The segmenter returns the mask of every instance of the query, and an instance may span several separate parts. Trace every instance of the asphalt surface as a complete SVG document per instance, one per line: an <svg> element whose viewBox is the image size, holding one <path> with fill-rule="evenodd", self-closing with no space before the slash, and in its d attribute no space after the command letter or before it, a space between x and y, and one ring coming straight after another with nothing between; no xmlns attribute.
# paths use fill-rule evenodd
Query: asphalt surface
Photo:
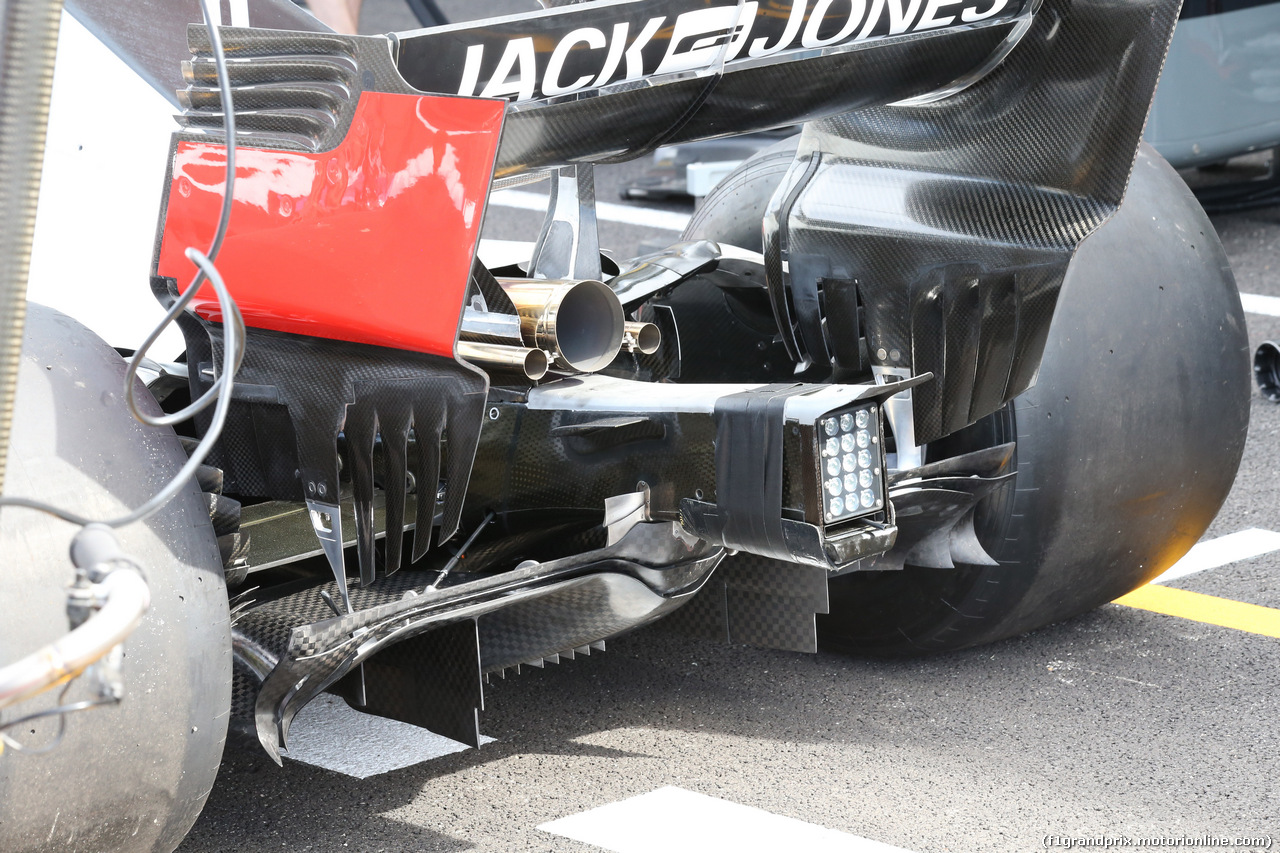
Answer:
<svg viewBox="0 0 1280 853"><path fill-rule="evenodd" d="M774 652L674 638L650 628L609 643L609 651L495 682L488 690L480 727L495 743L363 780L288 761L279 769L252 742L232 739L209 803L181 851L481 851L598 849L536 829L539 824L671 785L916 851L1021 851L1041 849L1045 836L1280 835L1280 639L1114 605L1107 605L1081 617L985 648L925 659L890 661ZM1280 408L1254 393L1248 445L1235 488L1205 539L1252 527L1280 531ZM1280 208L1214 218L1242 291L1280 297ZM1176 580L1174 587L1280 609L1280 551ZM533 239L540 219L536 213L492 207L485 234L506 239ZM602 243L624 256L646 241L675 239L674 232L602 223ZM601 171L599 197L609 200L644 164ZM1251 344L1280 337L1280 316L1248 315ZM383 29L408 28L381 3Z"/></svg>

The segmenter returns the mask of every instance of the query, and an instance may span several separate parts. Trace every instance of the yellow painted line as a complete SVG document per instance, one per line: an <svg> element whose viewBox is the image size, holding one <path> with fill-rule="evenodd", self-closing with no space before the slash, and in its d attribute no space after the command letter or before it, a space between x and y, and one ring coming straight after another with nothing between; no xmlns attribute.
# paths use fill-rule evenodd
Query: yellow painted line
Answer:
<svg viewBox="0 0 1280 853"><path fill-rule="evenodd" d="M1134 608L1280 639L1280 609L1270 608L1164 586L1149 584L1117 599L1113 603Z"/></svg>

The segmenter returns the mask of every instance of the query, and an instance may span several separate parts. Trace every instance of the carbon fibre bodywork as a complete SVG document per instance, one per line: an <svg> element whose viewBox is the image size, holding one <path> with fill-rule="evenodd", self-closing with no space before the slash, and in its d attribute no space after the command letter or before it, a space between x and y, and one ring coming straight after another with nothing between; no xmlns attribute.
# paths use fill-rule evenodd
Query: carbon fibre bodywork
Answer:
<svg viewBox="0 0 1280 853"><path fill-rule="evenodd" d="M636 158L663 144L722 136L810 120L931 92L969 78L1020 34L1029 9L1020 2L937 2L878 0L869 3L747 2L736 0L653 0L641 3L609 1L552 8L545 12L399 34L397 64L406 81L423 90L508 98L512 101L497 170L498 177L576 162L607 162Z"/></svg>
<svg viewBox="0 0 1280 853"><path fill-rule="evenodd" d="M267 487L283 490L279 497L302 501L331 514L335 537L342 537L338 512L345 486L355 507L356 542L362 583L372 582L375 570L373 506L375 479L384 493L387 528L404 529L407 491L416 492L412 559L416 562L429 549L434 524L440 524L439 541L447 540L458 528L485 405L487 378L474 368L435 356L252 329L237 391L238 423L229 433L218 461L240 478L296 461L296 469L279 472ZM394 573L401 566L400 537L390 537L381 561L385 573ZM344 449L346 477L339 456L339 435ZM200 391L208 385L208 377L198 379ZM193 338L204 332L187 325ZM375 443L380 451L375 464Z"/></svg>
<svg viewBox="0 0 1280 853"><path fill-rule="evenodd" d="M270 105L251 109L242 123L278 147L315 148L317 136L344 135L350 115L314 86L317 81L339 81L350 91L423 92L504 98L509 101L496 173L499 178L580 162L609 162L638 158L664 143L716 137L800 122L968 85L982 76L1017 43L1030 21L1031 6L1007 1L873 0L834 10L831 2L750 2L726 0L601 0L591 3L381 37L223 28L223 41L233 59L232 83L257 87L250 97L270 96ZM204 31L193 27L190 36L196 58L185 73L184 124L214 131L220 126L218 99ZM554 85L561 77L577 79L571 86ZM645 24L629 30L639 11Z"/></svg>
<svg viewBox="0 0 1280 853"><path fill-rule="evenodd" d="M325 229L389 227L367 215L411 187L426 187L409 216L449 203L448 221L415 220L414 230L435 238L450 263L427 267L407 233L340 275L311 263L320 291L276 286L280 265L246 258L233 292L248 299L252 353L243 371L239 415L223 448L229 479L275 499L304 500L335 578L280 585L244 604L236 625L258 739L277 758L293 715L321 690L337 691L359 706L476 742L481 675L592 644L675 610L704 586L726 550L746 553L702 598L713 634L809 650L827 576L852 570L900 568L904 560L990 562L972 530L973 505L1003 481L943 477L918 488L900 553L885 558L898 534L879 422L886 398L913 389L917 441L932 441L994 410L1033 381L1063 273L1075 248L1120 204L1177 2L1019 4L937 0L754 3L743 0L602 0L501 19L379 37L224 28L242 147L311 172L307 191L288 193L279 174L259 168L269 215ZM670 345L652 357L621 355L606 375L511 382L453 359L451 337L466 302L500 313L511 306L488 269L466 274L490 177L511 183L560 168L552 216L574 231L575 258L552 257L544 240L526 274L597 268L590 164L637 157L666 142L708 137L807 121L798 155L765 217L763 256L723 264L720 246L693 243L626 266L613 284L628 311L657 320ZM735 289L774 322L753 341L779 356L735 386L682 356L679 287L691 292ZM201 218L183 194L193 163L217 162L223 109L205 30L194 26L166 218ZM408 475L415 481L415 562L439 524L442 543L464 525L474 533L450 556L437 554L395 579L378 578L373 505L381 485L386 518L385 575L400 567ZM866 464L823 452L818 427L870 415ZM205 387L217 320L205 307L199 324L187 321L194 393ZM347 590L339 501L353 500L361 590ZM272 227L256 208L228 243L228 255L269 244ZM428 128L422 160L399 149L396 123ZM161 235L156 291L184 270ZM501 115L502 139L451 155L449 146L494 137ZM877 385L870 368L892 369L902 381ZM368 104L402 107L371 123ZM296 471L262 472L296 456Z"/></svg>
<svg viewBox="0 0 1280 853"><path fill-rule="evenodd" d="M328 557L342 601L349 608L341 530L340 439L349 465L361 584L375 579L374 479L384 487L388 527L402 531L409 483L421 484L426 495L442 489L441 542L456 532L482 419L487 376L453 356L501 126L503 109L497 101L417 94L403 83L378 43L331 34L228 30L226 48L234 58L227 71L237 98L237 178L226 245L218 259L249 328L246 360L239 371L237 414L217 457L244 494L306 501L313 528ZM153 292L168 305L192 274L182 247L198 244L223 201L226 154L218 88L205 85L215 73L207 29L193 24L187 31L194 57L184 65L182 132L174 136L153 272ZM189 373L193 399L211 386L220 356L217 305L200 292L182 326L198 369ZM409 291L403 282L420 268L411 242L428 232L440 239L430 284ZM414 560L426 553L436 519L436 500L416 501ZM387 574L399 569L401 536L392 536L382 561ZM384 450L375 472L375 443Z"/></svg>
<svg viewBox="0 0 1280 853"><path fill-rule="evenodd" d="M1114 213L1124 195L1143 126L1178 11L1177 2L1069 2L1046 0L1017 47L983 81L940 100L878 107L811 124L804 129L797 160L766 221L766 262L781 328L799 330L789 338L798 359L819 362L843 357L823 333L820 305L861 304L869 351L873 366L934 373L936 381L915 392L916 440L933 441L994 411L1034 382L1062 278L1076 246Z"/></svg>
<svg viewBox="0 0 1280 853"><path fill-rule="evenodd" d="M330 34L282 0L229 1L224 69L189 0L130 0L148 38L108 39L160 86L182 86L150 286L170 307L191 273L186 252L205 241L226 194L232 220L218 263L250 329L225 428L201 480L218 536L219 504L243 505L266 557L225 571L232 635L165 662L177 672L234 671L232 695L174 687L164 695L221 722L227 711L279 762L295 714L323 691L356 707L477 745L486 678L603 648L603 641L662 618L699 636L812 652L819 637L888 637L886 649L920 649L903 625L940 649L1007 636L1078 612L1151 577L1206 529L1237 467L1248 410L1232 381L1244 328L1229 271L1202 215L1143 159L1125 201L1140 130L1177 11L1177 0L558 0L536 13L380 37ZM592 165L640 156L667 142L701 139L803 121L798 153L733 173L759 190L740 221L762 222L760 255L712 234L616 264L599 256ZM488 270L474 255L490 192L551 175L553 189L541 237L526 262ZM220 309L202 295L179 319L187 349L178 362L148 366L172 413L211 389L223 360ZM466 361L457 345L477 314L508 355L538 354L549 371L502 372L516 360ZM560 348L573 324L595 338L594 314L610 317L599 361L574 363ZM131 445L98 461L135 458L144 445L104 419L93 446ZM109 0L78 0L95 31L130 25ZM562 311L573 288L594 293L609 311ZM177 44L189 55L176 84L156 56ZM182 426L188 448L212 431L208 410ZM77 391L95 406L115 403L98 381ZM1049 340L1041 386L985 419L1035 380ZM639 325L664 337L657 350L640 346ZM1134 257L1116 287L1107 265ZM202 792L173 813L187 823ZM221 182L233 150L242 155L234 175ZM115 805L119 788L86 797ZM151 713L159 697L128 696Z"/></svg>
<svg viewBox="0 0 1280 853"><path fill-rule="evenodd" d="M459 623L477 624L478 659L457 653L439 660L463 695L479 698L481 672L494 672L594 643L658 618L679 606L701 587L724 555L723 549L679 536L678 526L670 523L638 524L617 544L546 563L533 563L515 570L437 589L429 587L431 573L407 572L352 593L356 613L334 617L310 583L291 595L278 595L248 608L234 623L239 636L240 678L258 682L237 688L254 696L256 732L263 746L276 761L287 740L289 725L299 709L386 647ZM444 714L453 725L436 716L432 727L477 746L474 712L470 710L470 732L451 711ZM372 689L372 712L396 717L399 703L378 704L379 687L374 683L356 703L366 706ZM437 707L453 708L460 693L445 683L434 688ZM422 674L413 670L391 692L409 690ZM414 707L411 722L423 723L433 710ZM474 674L473 683L458 675L459 667ZM366 676L376 682L377 671Z"/></svg>
<svg viewBox="0 0 1280 853"><path fill-rule="evenodd" d="M646 0L573 4L536 13L398 34L391 39L227 29L235 76L254 97L269 93L275 106L248 111L242 122L271 145L325 148L348 130L350 108L335 109L329 119L288 103L304 94L297 82L336 73L330 65L317 73L317 57L339 55L348 91L429 89L510 99L495 174L501 178L566 164L634 158L664 143L809 120L799 157L766 227L766 270L782 340L799 367L846 369L863 358L846 323L861 317L873 366L936 375L916 396L916 440L934 440L994 410L1033 382L1060 280L1073 248L1113 212L1122 194L1178 7L1174 2L1011 5L882 0L848 5ZM208 59L197 59L188 73L188 127L215 127L220 120ZM201 31L193 30L193 48L208 51Z"/></svg>

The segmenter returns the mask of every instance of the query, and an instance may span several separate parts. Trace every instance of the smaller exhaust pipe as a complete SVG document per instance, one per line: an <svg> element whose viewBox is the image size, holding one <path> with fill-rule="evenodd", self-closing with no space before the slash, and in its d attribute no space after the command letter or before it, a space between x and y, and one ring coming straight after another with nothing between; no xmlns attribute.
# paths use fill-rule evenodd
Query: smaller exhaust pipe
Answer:
<svg viewBox="0 0 1280 853"><path fill-rule="evenodd" d="M465 309L459 334L461 340L479 343L494 344L517 347L525 346L521 333L520 319L517 315L477 310L469 306Z"/></svg>
<svg viewBox="0 0 1280 853"><path fill-rule="evenodd" d="M548 372L549 363L546 354L540 349L519 347L460 340L457 344L457 354L465 360L492 370L522 373L531 380L541 379Z"/></svg>
<svg viewBox="0 0 1280 853"><path fill-rule="evenodd" d="M633 352L637 350L641 353L647 355L655 353L659 349L661 342L661 333L659 328L655 323L628 321L624 325L624 331L626 338L624 344L628 350Z"/></svg>
<svg viewBox="0 0 1280 853"><path fill-rule="evenodd" d="M553 352L558 368L587 373L602 369L610 364L620 351L624 334L624 313L617 295L602 282L591 280L576 281L508 279L498 279L500 284L509 296L520 318L521 335L526 345Z"/></svg>

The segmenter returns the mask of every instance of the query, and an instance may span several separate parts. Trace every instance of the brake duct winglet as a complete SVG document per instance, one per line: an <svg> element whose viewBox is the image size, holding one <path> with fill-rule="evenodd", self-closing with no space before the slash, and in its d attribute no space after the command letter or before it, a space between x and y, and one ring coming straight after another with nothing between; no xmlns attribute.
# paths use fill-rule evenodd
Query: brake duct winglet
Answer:
<svg viewBox="0 0 1280 853"><path fill-rule="evenodd" d="M888 473L889 496L897 511L898 538L893 549L866 562L864 568L879 570L901 570L905 565L951 569L958 565L998 565L981 543L973 524L977 503L1009 483L1015 474L1011 470L1016 444L1008 442L904 469L891 469Z"/></svg>
<svg viewBox="0 0 1280 853"><path fill-rule="evenodd" d="M901 570L906 565L953 570L957 563L972 565L997 565L982 545L974 528L974 512L978 502L1010 481L1016 474L1009 472L989 477L945 477L922 480L893 487L889 493L897 512L898 539L893 549L867 561L862 568L874 570Z"/></svg>

